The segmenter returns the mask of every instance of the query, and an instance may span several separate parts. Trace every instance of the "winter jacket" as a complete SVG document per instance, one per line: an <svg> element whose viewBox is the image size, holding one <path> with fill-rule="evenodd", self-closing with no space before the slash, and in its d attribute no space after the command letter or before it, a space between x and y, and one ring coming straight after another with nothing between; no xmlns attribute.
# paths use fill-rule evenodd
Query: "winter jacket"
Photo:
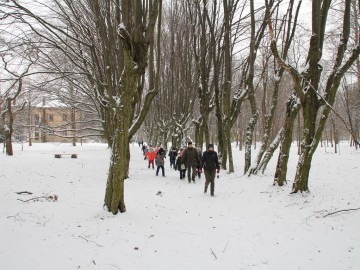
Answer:
<svg viewBox="0 0 360 270"><path fill-rule="evenodd" d="M177 155L176 160L175 167L176 165L176 170L180 171L181 170L182 160L183 151L179 151L178 155Z"/></svg>
<svg viewBox="0 0 360 270"><path fill-rule="evenodd" d="M158 166L164 166L164 161L166 154L164 149L160 148L157 153L155 159L155 164Z"/></svg>
<svg viewBox="0 0 360 270"><path fill-rule="evenodd" d="M187 147L189 148L186 148L183 154L182 163L185 164L186 167L197 166L198 163L200 163L200 161L199 157L198 152L195 148L191 147Z"/></svg>
<svg viewBox="0 0 360 270"><path fill-rule="evenodd" d="M155 159L156 155L156 151L152 148L150 148L148 152L146 152L145 156L146 156L148 160L153 161Z"/></svg>
<svg viewBox="0 0 360 270"><path fill-rule="evenodd" d="M168 155L170 159L171 160L175 160L177 156L177 151L175 148L170 150Z"/></svg>
<svg viewBox="0 0 360 270"><path fill-rule="evenodd" d="M205 151L202 156L201 165L205 170L210 171L217 169L220 169L217 152L213 151Z"/></svg>

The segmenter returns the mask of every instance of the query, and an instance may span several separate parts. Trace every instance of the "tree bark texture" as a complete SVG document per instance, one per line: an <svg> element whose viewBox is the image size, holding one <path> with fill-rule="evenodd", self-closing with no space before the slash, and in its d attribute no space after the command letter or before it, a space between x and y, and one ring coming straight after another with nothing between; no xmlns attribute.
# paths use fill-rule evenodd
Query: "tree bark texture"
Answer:
<svg viewBox="0 0 360 270"><path fill-rule="evenodd" d="M296 103L296 96L291 96L287 104L287 113L285 121L283 125L282 132L282 138L280 142L280 152L279 152L277 164L274 177L274 185L276 184L282 186L286 183L287 169L288 162L290 154L290 150L292 142L293 132L294 123L297 115L300 108L300 105Z"/></svg>

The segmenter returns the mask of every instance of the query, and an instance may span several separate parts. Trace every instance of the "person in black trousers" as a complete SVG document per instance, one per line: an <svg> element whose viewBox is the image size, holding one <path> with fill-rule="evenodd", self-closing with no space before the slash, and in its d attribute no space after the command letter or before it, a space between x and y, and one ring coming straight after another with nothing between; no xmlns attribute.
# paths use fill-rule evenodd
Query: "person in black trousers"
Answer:
<svg viewBox="0 0 360 270"><path fill-rule="evenodd" d="M211 196L214 196L215 183L215 179L216 171L218 174L220 169L217 152L214 151L214 147L213 144L209 144L207 149L208 150L203 153L201 161L201 168L204 168L204 172L206 181L205 184L204 193L207 193L207 190L210 183L210 188Z"/></svg>

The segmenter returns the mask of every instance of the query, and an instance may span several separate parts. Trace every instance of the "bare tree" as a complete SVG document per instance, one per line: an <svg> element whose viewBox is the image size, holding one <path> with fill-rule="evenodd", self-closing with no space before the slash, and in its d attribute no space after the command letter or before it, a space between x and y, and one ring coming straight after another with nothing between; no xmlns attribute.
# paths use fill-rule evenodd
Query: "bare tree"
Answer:
<svg viewBox="0 0 360 270"><path fill-rule="evenodd" d="M266 115L264 121L264 134L261 147L258 153L255 165L253 167L250 171L250 173L257 173L262 159L266 149L268 148L269 144L271 130L273 123L275 112L277 106L279 93L281 80L282 80L285 69L281 66L275 66L275 70L274 75L275 78L274 83L274 89L273 94L271 99L270 110ZM276 35L276 39L279 39L280 36L282 40L282 50L281 57L286 60L296 30L297 22L299 11L302 1L299 2L296 8L295 5L295 1L289 1L288 8L286 13L280 21L279 30ZM282 152L281 156L284 157L284 153ZM285 135L281 132L281 137ZM290 136L293 134L290 130ZM275 147L274 143L272 146Z"/></svg>
<svg viewBox="0 0 360 270"><path fill-rule="evenodd" d="M308 191L308 183L312 157L318 145L327 119L332 108L339 85L345 73L358 58L360 51L360 46L354 47L351 52L347 52L347 43L349 39L350 29L350 14L351 0L347 0L342 4L344 8L341 34L341 39L338 44L336 57L334 61L332 70L326 80L323 94L320 93L320 81L323 69L319 62L323 56L323 51L325 40L325 30L327 23L327 17L329 13L331 1L312 1L312 36L311 36L307 59L308 67L306 71L301 73L282 59L278 52L277 48L276 41L272 38L271 47L274 55L277 60L292 76L294 83L294 87L296 94L296 100L299 100L302 108L304 122L303 125L303 138L301 152L298 163L294 182L292 192L304 191ZM270 32L273 32L271 23L269 23ZM346 58L347 53L350 55Z"/></svg>
<svg viewBox="0 0 360 270"><path fill-rule="evenodd" d="M126 211L124 196L124 179L128 176L129 160L129 141L139 128L145 117L152 100L157 93L157 89L149 89L145 96L143 92L148 61L149 46L153 39L156 23L161 7L161 0L111 1L86 0L82 1L60 1L54 0L47 5L41 5L49 13L54 15L51 20L32 10L30 7L13 0L6 6L14 11L9 13L14 17L21 13L21 23L27 26L40 37L47 46L62 53L66 59L72 63L76 70L61 70L62 74L74 75L74 78L82 77L87 80L89 86L88 90L94 94L101 117L105 136L111 148L112 153L108 176L105 198L105 204L108 210L114 214ZM143 106L138 106L139 102Z"/></svg>

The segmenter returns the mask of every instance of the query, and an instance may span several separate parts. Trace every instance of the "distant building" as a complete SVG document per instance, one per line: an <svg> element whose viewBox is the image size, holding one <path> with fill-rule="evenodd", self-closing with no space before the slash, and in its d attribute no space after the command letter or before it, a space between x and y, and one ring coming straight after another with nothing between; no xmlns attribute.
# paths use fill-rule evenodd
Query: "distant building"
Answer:
<svg viewBox="0 0 360 270"><path fill-rule="evenodd" d="M35 106L31 107L31 138L36 142L72 142L73 138L77 138L77 129L80 128L78 123L82 117L80 112L60 103L51 102L44 104L44 103L40 106Z"/></svg>

